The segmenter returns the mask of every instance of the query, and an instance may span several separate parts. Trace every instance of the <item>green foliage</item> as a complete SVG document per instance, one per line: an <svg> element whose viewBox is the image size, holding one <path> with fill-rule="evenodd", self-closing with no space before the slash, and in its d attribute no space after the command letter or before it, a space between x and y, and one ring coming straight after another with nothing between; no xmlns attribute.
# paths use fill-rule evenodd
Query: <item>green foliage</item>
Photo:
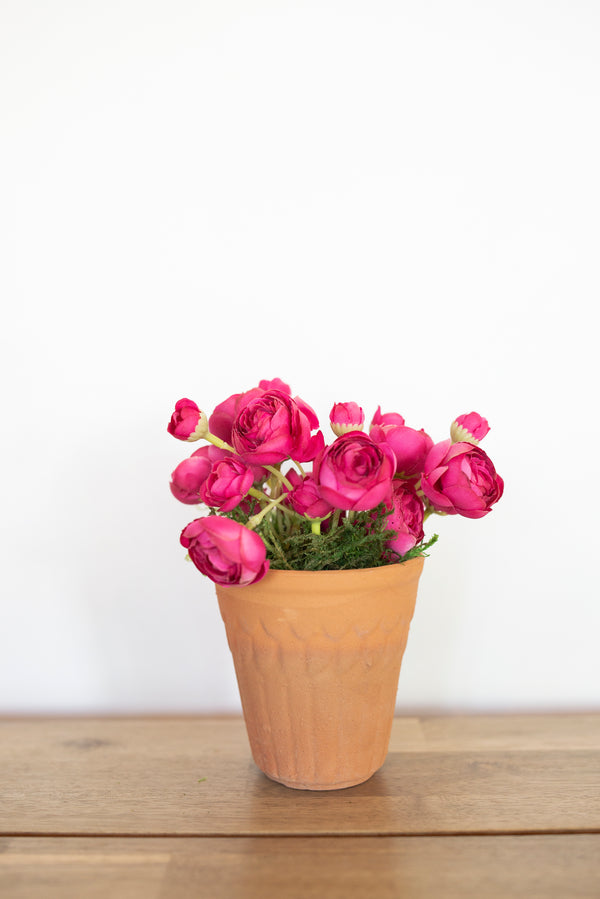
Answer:
<svg viewBox="0 0 600 899"><path fill-rule="evenodd" d="M299 516L285 516L275 510L265 516L255 529L264 541L272 569L303 570L310 571L370 568L403 561L422 555L439 539L436 534L428 541L419 544L402 556L386 548L386 544L395 536L395 532L386 528L386 522L391 512L381 503L375 510L333 516L322 523L322 533L316 534L312 532L310 520ZM248 516L239 507L225 514L243 524L247 522Z"/></svg>
<svg viewBox="0 0 600 899"><path fill-rule="evenodd" d="M416 557L421 556L427 557L429 555L427 551L438 541L438 535L434 534L428 541L419 543L397 560L404 562Z"/></svg>

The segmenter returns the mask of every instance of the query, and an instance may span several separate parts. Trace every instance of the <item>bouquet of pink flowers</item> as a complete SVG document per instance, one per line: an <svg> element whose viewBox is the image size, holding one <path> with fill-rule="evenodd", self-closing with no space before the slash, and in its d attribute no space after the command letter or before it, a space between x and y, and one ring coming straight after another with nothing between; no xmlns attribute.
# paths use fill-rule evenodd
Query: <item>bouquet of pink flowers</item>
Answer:
<svg viewBox="0 0 600 899"><path fill-rule="evenodd" d="M260 580L270 568L308 570L374 567L401 562L424 553L438 537L424 542L423 524L431 514L482 518L502 496L503 483L488 455L477 445L490 429L486 420L474 412L459 416L451 425L450 438L437 443L424 431L407 426L401 414L376 411L366 434L364 412L355 402L335 403L330 413L330 426L336 438L327 446L314 410L278 378L233 396L218 405L209 417L190 399L179 399L168 426L169 433L183 441L208 441L174 469L170 486L174 496L184 504L205 504L211 512L184 527L180 540L198 569L216 583L226 586L247 585Z"/></svg>

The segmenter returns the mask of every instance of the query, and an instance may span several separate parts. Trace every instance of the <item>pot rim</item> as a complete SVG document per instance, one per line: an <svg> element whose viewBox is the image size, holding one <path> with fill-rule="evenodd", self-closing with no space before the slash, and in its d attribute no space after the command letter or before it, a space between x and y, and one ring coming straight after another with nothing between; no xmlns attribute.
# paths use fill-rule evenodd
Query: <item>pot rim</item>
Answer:
<svg viewBox="0 0 600 899"><path fill-rule="evenodd" d="M344 584L350 581L376 581L380 579L385 582L394 576L408 581L420 576L426 556L418 556L405 561L374 567L350 569L306 570L269 569L265 576L255 583L243 586L235 585L227 586L216 584L217 592L235 593L240 594L242 590L247 594L252 594L275 585L276 580L285 581L289 584L295 582L299 586L302 581L306 582L312 579L317 579L330 581L331 589L342 588ZM306 583L304 589L310 589Z"/></svg>
<svg viewBox="0 0 600 899"><path fill-rule="evenodd" d="M307 575L334 576L360 572L375 572L383 570L387 571L392 570L398 570L402 567L415 567L415 563L422 562L426 556L418 556L401 562L396 562L378 566L370 567L333 569L318 569L314 570L296 569L275 569L269 568L266 577L272 574L300 575L302 576Z"/></svg>

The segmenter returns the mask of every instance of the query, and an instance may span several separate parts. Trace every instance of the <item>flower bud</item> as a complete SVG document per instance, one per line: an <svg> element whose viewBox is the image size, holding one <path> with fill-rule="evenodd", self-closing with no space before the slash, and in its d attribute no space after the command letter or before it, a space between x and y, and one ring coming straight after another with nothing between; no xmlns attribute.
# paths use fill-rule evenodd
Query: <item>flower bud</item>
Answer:
<svg viewBox="0 0 600 899"><path fill-rule="evenodd" d="M452 423L450 430L451 438L453 443L464 442L476 445L486 436L490 429L487 420L474 411L470 413L458 416L456 420Z"/></svg>
<svg viewBox="0 0 600 899"><path fill-rule="evenodd" d="M332 430L337 438L350 431L362 431L365 418L363 410L353 401L348 403L335 403L330 413L330 422Z"/></svg>
<svg viewBox="0 0 600 899"><path fill-rule="evenodd" d="M167 429L170 434L178 439L188 441L195 441L204 437L208 434L208 419L205 413L199 409L196 403L188 399L184 398L177 401L174 412L168 425Z"/></svg>

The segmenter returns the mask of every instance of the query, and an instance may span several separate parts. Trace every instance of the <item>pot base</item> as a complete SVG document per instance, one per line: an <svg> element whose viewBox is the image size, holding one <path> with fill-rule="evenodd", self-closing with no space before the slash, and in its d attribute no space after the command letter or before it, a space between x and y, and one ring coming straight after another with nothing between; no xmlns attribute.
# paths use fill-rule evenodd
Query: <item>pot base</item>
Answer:
<svg viewBox="0 0 600 899"><path fill-rule="evenodd" d="M347 789L365 783L377 772L373 772L366 777L362 777L345 782L318 784L312 783L308 784L290 781L274 777L263 772L268 778L274 782L279 783L288 788L299 790L312 791L327 791Z"/></svg>

